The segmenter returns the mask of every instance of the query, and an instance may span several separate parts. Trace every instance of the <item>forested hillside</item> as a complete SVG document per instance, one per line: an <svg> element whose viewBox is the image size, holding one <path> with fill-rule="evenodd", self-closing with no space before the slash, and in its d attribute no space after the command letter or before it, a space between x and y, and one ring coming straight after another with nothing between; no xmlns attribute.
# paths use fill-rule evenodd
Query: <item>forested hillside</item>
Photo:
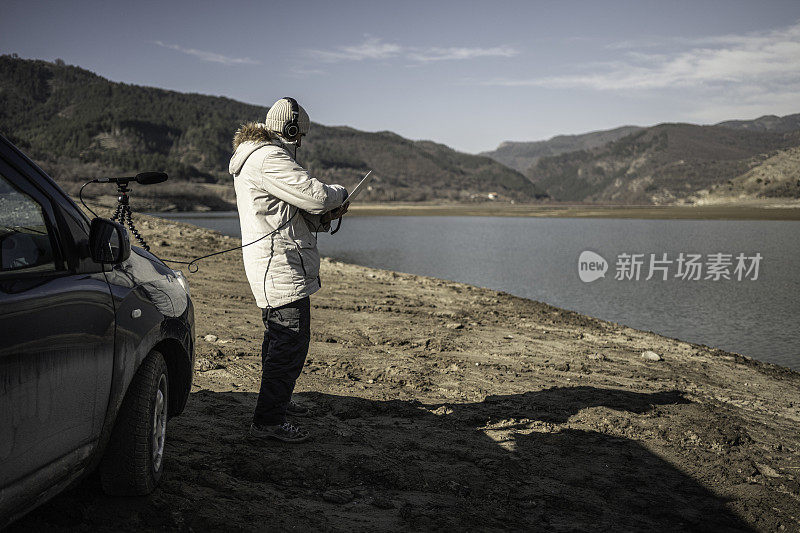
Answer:
<svg viewBox="0 0 800 533"><path fill-rule="evenodd" d="M528 176L558 200L626 204L668 204L688 199L705 190L727 187L735 180L779 151L800 145L800 131L744 127L740 124L709 126L700 126L689 124L661 124L637 132L594 149L577 151L540 159L528 172ZM781 188L786 194L795 195L797 188Z"/></svg>
<svg viewBox="0 0 800 533"><path fill-rule="evenodd" d="M230 207L230 194L216 194L223 188L203 184L226 184L231 179L227 172L233 133L242 122L263 120L268 108L238 102L230 99L112 82L86 70L74 66L0 55L0 132L26 152L71 192L84 178L162 169L170 175L170 183L146 190L148 195L187 209L196 201L210 208ZM366 199L384 201L464 200L486 199L489 193L497 193L499 198L530 202L546 194L521 174L486 157L459 153L443 145L408 140L389 132L369 133L345 127L330 127L314 124L297 157L318 179L352 185L370 168L377 174ZM184 182L192 182L199 185L186 188Z"/></svg>
<svg viewBox="0 0 800 533"><path fill-rule="evenodd" d="M781 117L773 115L767 115L751 120L733 120L721 122L715 125L735 129L743 129L751 131L762 131L780 133L785 133L800 130L800 113Z"/></svg>
<svg viewBox="0 0 800 533"><path fill-rule="evenodd" d="M747 172L733 179L698 192L694 201L699 204L720 203L727 203L754 198L800 198L800 146L791 148L755 158L756 164Z"/></svg>
<svg viewBox="0 0 800 533"><path fill-rule="evenodd" d="M507 141L500 144L496 150L481 153L503 164L521 172L526 173L540 158L581 150L587 150L598 147L626 136L643 128L635 126L624 126L608 130L597 131L576 135L559 135L544 141L524 142Z"/></svg>

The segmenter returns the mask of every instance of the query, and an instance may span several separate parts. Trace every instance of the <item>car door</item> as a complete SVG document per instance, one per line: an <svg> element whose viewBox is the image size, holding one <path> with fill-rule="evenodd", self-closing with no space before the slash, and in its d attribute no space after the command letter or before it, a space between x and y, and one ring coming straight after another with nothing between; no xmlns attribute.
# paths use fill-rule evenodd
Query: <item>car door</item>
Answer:
<svg viewBox="0 0 800 533"><path fill-rule="evenodd" d="M50 465L53 475L67 474L71 467L87 457L100 433L107 405L113 369L115 323L113 305L108 285L101 268L79 269L81 246L76 246L74 231L88 231L75 218L68 223L62 206L45 192L49 183L17 154L4 149L0 161L0 490L30 475Z"/></svg>

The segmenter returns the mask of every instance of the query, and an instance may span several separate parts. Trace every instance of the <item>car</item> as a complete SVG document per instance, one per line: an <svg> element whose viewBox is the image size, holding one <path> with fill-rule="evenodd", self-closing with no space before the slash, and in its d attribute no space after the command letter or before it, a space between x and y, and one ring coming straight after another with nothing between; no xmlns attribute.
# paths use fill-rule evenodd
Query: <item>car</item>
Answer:
<svg viewBox="0 0 800 533"><path fill-rule="evenodd" d="M8 140L0 135L0 529L95 470L104 491L110 494L142 495L153 491L164 470L164 443L167 420L183 411L190 392L194 367L194 309L185 277L145 250L131 246L125 227L106 218L89 219L64 190Z"/></svg>

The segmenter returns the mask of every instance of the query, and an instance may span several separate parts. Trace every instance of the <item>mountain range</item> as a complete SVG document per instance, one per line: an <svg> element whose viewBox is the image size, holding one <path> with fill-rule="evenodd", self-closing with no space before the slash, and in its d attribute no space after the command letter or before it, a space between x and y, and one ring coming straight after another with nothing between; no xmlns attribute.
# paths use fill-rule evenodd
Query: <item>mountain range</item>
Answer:
<svg viewBox="0 0 800 533"><path fill-rule="evenodd" d="M231 207L231 177L227 171L233 133L244 122L263 120L269 108L217 97L112 82L91 72L59 61L25 60L8 54L0 57L0 132L24 150L71 193L88 177L127 174L148 170L166 171L170 176L168 184L142 189L141 197L149 197L152 209L172 205L183 209L197 203L216 209ZM298 160L319 180L352 186L370 169L375 173L371 188L363 197L368 201L486 201L490 195L498 199L529 202L546 197L546 193L522 174L484 156L461 153L434 142L409 140L390 132L370 133L347 127L333 127L313 124L298 153Z"/></svg>
<svg viewBox="0 0 800 533"><path fill-rule="evenodd" d="M370 168L377 176L363 198L368 201L442 202L511 201L523 202L548 201L625 204L667 204L749 200L755 198L800 198L800 113L783 117L765 116L752 120L731 120L708 126L672 122L648 127L628 126L576 135L564 135L537 142L504 142L494 151L476 155L462 153L432 141L413 141L388 131L366 132L343 126L325 126L314 123L297 157L317 179L352 186ZM3 54L0 58L0 132L26 152L73 194L87 178L130 174L147 170L164 170L171 176L167 183L137 191L137 198L149 209L231 209L235 204L228 167L233 132L243 123L263 119L268 108L224 98L113 82L89 71L62 63L23 59Z"/></svg>
<svg viewBox="0 0 800 533"><path fill-rule="evenodd" d="M783 117L765 116L752 120L731 120L708 126L680 123L667 123L645 128L630 126L580 135L554 137L548 141L503 143L495 151L484 154L524 172L529 179L546 190L552 198L560 201L623 204L664 204L693 202L700 198L724 197L731 201L767 197L800 198L800 184L790 178L798 173L794 148L800 146L800 113ZM758 166L761 181L751 187L740 187L736 183L750 183L745 176Z"/></svg>
<svg viewBox="0 0 800 533"><path fill-rule="evenodd" d="M623 126L614 129L591 132L577 135L559 135L543 141L523 142L507 141L500 144L496 150L480 153L525 174L541 157L553 156L568 152L595 148L616 140L643 129L637 126Z"/></svg>

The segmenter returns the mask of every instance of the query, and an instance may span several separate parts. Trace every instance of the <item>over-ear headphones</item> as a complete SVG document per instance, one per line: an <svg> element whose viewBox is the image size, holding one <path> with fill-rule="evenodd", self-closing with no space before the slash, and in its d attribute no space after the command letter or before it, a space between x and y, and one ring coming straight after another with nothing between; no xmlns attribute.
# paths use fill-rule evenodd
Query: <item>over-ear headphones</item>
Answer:
<svg viewBox="0 0 800 533"><path fill-rule="evenodd" d="M284 97L283 99L288 101L291 106L291 120L285 124L282 131L283 136L288 139L294 139L300 133L299 120L300 109L296 100L291 97Z"/></svg>

